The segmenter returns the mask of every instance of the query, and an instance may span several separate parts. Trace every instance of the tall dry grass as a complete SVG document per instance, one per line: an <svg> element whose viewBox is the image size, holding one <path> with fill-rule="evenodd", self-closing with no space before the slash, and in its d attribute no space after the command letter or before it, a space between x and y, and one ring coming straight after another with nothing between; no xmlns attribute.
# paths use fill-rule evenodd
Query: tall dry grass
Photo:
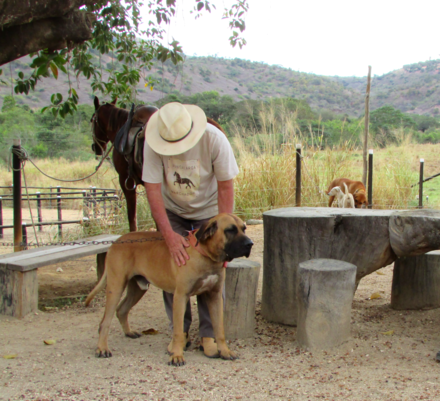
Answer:
<svg viewBox="0 0 440 401"><path fill-rule="evenodd" d="M303 144L302 153L302 206L327 206L328 197L325 192L333 178L344 177L360 181L362 174L362 150L355 147L351 141L341 141L338 145L331 147L323 147L323 135L314 135L311 129L304 133L299 128L296 113L285 110L276 110L270 103L267 108L261 110L261 130L252 132L239 126L233 126L231 142L241 171L235 180L235 212L245 218L261 218L263 212L275 208L295 206L296 172L296 144ZM426 152L432 158L436 158L440 145L413 145L409 137L397 130L395 134L397 144L382 148L371 142L374 149L373 208L389 209L408 208L416 206L417 187L411 188L418 180L418 157ZM46 187L60 185L80 188L92 186L119 189L118 177L110 163L105 163L94 177L74 183L59 183L44 176L28 162L25 168L27 185ZM59 160L37 160L39 168L51 175L65 179L77 179L92 173L99 162L70 162ZM121 233L128 231L125 202L121 200L111 214L104 219L93 221L82 229L84 234L91 235L107 232ZM143 188L138 188L138 224L140 229L147 229L154 226ZM0 185L12 185L12 173L0 167ZM360 126L358 136L363 134L362 126ZM75 207L81 208L83 203L79 203Z"/></svg>

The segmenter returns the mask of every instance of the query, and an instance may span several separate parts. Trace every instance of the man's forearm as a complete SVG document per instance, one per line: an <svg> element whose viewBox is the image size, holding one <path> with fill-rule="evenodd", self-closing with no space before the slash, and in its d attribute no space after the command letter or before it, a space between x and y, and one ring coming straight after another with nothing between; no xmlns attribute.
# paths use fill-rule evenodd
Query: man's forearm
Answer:
<svg viewBox="0 0 440 401"><path fill-rule="evenodd" d="M229 180L227 181L217 181L218 187L218 207L219 213L233 213L234 205L234 187L233 180Z"/></svg>
<svg viewBox="0 0 440 401"><path fill-rule="evenodd" d="M172 228L169 221L165 208L162 196L161 189L161 184L153 184L143 182L146 189L147 198L149 203L152 215L157 225L159 230L165 237L168 233L172 231Z"/></svg>

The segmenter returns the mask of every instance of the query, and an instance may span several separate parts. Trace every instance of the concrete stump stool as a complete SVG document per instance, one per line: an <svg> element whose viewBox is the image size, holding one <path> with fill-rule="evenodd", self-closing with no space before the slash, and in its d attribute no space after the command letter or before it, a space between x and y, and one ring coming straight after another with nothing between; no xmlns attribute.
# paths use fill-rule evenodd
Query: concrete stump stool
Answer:
<svg viewBox="0 0 440 401"><path fill-rule="evenodd" d="M433 251L422 255L409 257L403 257L396 260L394 266L391 299L391 308L398 310L433 308L440 308L440 251Z"/></svg>
<svg viewBox="0 0 440 401"><path fill-rule="evenodd" d="M226 269L225 288L225 306L224 321L225 335L227 339L237 339L250 337L254 335L255 327L255 315L256 297L260 268L260 263L243 259L237 259L229 262Z"/></svg>
<svg viewBox="0 0 440 401"><path fill-rule="evenodd" d="M298 299L297 341L301 347L324 350L339 345L347 340L350 335L350 323L352 302L355 289L356 268L353 264L333 259L315 259L299 263L297 295Z"/></svg>

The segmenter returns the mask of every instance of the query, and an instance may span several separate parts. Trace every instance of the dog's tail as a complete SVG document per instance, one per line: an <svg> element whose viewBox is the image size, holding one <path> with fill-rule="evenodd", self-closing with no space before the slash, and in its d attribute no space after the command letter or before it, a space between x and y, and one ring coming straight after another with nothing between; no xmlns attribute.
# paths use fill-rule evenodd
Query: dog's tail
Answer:
<svg viewBox="0 0 440 401"><path fill-rule="evenodd" d="M105 287L107 279L107 269L105 269L103 274L100 280L87 297L85 301L85 306L87 307L94 298L98 292L102 290Z"/></svg>
<svg viewBox="0 0 440 401"><path fill-rule="evenodd" d="M345 190L345 194L348 194L349 193L348 188L345 182L342 184L344 184Z"/></svg>

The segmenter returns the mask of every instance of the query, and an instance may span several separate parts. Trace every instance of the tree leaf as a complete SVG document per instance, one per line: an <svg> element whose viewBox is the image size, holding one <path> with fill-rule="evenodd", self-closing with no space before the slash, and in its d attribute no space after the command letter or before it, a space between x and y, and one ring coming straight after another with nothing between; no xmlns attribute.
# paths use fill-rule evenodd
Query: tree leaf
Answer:
<svg viewBox="0 0 440 401"><path fill-rule="evenodd" d="M44 340L44 344L48 345L52 345L56 343L56 340L50 339L48 340Z"/></svg>

